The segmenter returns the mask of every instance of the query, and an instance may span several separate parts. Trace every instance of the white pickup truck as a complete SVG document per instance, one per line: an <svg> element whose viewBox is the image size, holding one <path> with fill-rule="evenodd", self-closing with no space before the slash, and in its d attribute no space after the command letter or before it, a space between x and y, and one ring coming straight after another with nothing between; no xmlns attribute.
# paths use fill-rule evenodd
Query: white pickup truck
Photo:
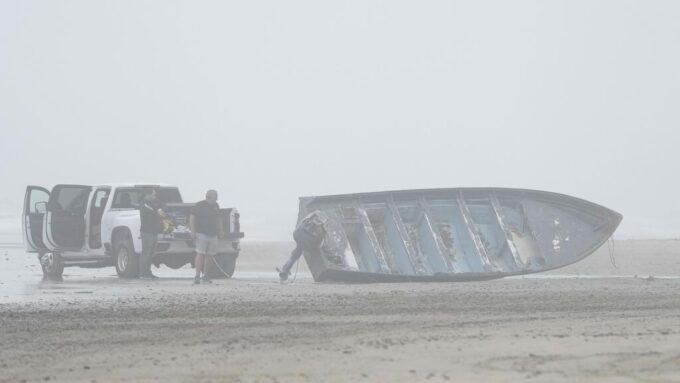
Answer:
<svg viewBox="0 0 680 383"><path fill-rule="evenodd" d="M177 187L162 185L138 184L109 184L92 186L60 184L50 190L37 186L27 186L23 212L23 237L28 253L37 253L44 275L50 278L61 278L64 267L75 266L87 268L95 268L115 266L118 276L122 278L133 278L139 276L138 259L141 249L139 203L144 191L153 188L157 191L157 197L165 205L164 210L173 223L164 233L160 234L156 254L152 262L156 266L164 264L171 268L176 269L194 261L194 244L188 226L189 215L193 204L184 203ZM233 274L240 248L239 243L244 234L240 231L239 214L235 208L222 208L225 237L220 239L218 255L214 258L219 267L218 269L209 258L205 273L214 278L229 276Z"/></svg>

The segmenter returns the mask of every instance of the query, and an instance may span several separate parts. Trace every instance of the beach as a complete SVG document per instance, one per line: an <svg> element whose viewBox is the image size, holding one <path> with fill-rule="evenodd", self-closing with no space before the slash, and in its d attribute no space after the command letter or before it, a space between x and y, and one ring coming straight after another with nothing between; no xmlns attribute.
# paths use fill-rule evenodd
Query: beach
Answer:
<svg viewBox="0 0 680 383"><path fill-rule="evenodd" d="M245 243L234 278L209 285L191 286L191 269L172 270L165 268L154 271L162 277L159 281L119 280L112 269L67 269L62 282L42 281L37 261L17 246L0 249L4 277L0 289L0 382L31 381L107 382L112 381L258 382L436 381L629 382L668 382L680 380L680 240L629 240L617 242L613 256L606 246L578 264L546 273L481 282L347 285L314 283L303 263L294 282L280 285L272 268L283 260L292 243Z"/></svg>

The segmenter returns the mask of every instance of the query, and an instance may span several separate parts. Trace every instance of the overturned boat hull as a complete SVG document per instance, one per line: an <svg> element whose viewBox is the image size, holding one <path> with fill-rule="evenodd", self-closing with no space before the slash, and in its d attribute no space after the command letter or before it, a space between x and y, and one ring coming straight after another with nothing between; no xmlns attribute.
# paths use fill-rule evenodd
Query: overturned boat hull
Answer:
<svg viewBox="0 0 680 383"><path fill-rule="evenodd" d="M549 192L519 189L491 188L455 188L447 189L409 190L300 198L299 221L313 210L321 210L328 216L327 233L321 249L305 252L304 256L315 280L354 283L424 281L458 281L485 280L546 271L577 262L595 251L610 238L623 218L620 214L602 206L577 198Z"/></svg>

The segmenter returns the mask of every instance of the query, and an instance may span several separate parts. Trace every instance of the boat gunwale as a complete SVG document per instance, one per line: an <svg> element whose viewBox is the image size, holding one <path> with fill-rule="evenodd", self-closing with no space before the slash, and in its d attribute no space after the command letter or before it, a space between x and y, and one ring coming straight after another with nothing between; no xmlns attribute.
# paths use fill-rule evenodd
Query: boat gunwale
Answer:
<svg viewBox="0 0 680 383"><path fill-rule="evenodd" d="M526 193L535 194L540 194L546 196L554 197L558 199L567 199L582 202L608 211L619 217L619 222L623 219L623 215L609 208L582 198L560 193L534 189L498 187L458 187L456 188L441 188L419 189L406 189L394 190L376 191L360 193L353 193L311 196L302 196L298 198L302 202L310 203L317 199L322 200L348 199L355 198L372 198L391 194L395 197L406 195L413 194L414 196L448 192L463 192L463 194L476 192L481 193L491 191L512 194L522 194Z"/></svg>

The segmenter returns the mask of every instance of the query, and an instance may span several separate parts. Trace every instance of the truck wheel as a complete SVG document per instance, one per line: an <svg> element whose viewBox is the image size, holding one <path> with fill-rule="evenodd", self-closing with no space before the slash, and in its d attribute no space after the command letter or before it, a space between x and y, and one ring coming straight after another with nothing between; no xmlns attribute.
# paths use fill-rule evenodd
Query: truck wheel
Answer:
<svg viewBox="0 0 680 383"><path fill-rule="evenodd" d="M124 239L114 242L115 265L117 274L121 278L135 278L139 276L139 258L135 252L131 241L128 237Z"/></svg>
<svg viewBox="0 0 680 383"><path fill-rule="evenodd" d="M51 253L44 253L39 255L39 259L43 273L44 277L48 279L61 280L63 275L64 265L62 261L59 253Z"/></svg>
<svg viewBox="0 0 680 383"><path fill-rule="evenodd" d="M213 257L209 256L206 257L205 274L210 278L216 279L225 278L232 278L235 268L237 254L223 254L214 256L214 262ZM215 264L215 260L219 266L219 269ZM222 269L224 272L223 274Z"/></svg>

